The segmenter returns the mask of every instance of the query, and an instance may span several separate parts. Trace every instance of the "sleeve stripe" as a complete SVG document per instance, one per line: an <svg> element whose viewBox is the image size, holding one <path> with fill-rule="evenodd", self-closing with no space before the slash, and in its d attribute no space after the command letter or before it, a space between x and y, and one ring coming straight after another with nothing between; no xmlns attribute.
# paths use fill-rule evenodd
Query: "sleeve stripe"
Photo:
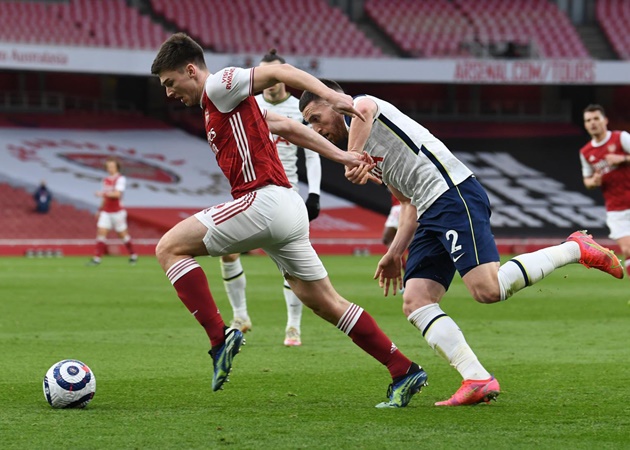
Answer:
<svg viewBox="0 0 630 450"><path fill-rule="evenodd" d="M250 82L249 91L249 95L252 96L254 95L253 91L254 77L254 67L252 67L250 73Z"/></svg>

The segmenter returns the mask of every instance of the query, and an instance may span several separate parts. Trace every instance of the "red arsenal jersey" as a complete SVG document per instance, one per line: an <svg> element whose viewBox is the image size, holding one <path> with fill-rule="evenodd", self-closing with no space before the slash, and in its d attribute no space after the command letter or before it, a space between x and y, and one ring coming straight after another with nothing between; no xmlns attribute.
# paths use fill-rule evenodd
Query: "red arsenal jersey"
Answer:
<svg viewBox="0 0 630 450"><path fill-rule="evenodd" d="M122 194L125 188L126 182L126 178L119 174L109 176L103 179L102 190L104 193L118 191L121 193L121 198L115 198L104 196L101 210L105 212L117 212L123 210L122 201Z"/></svg>
<svg viewBox="0 0 630 450"><path fill-rule="evenodd" d="M247 193L268 185L275 185L291 188L263 115L251 92L252 80L254 69L245 69L230 67L209 76L206 81L201 103L204 113L206 131L208 142L216 156L218 164L230 183L232 196L237 199Z"/></svg>
<svg viewBox="0 0 630 450"><path fill-rule="evenodd" d="M580 150L583 175L585 177L591 176L595 171L599 171L602 175L602 183L601 187L607 211L618 211L630 209L630 164L610 165L606 162L605 157L608 154L628 155L630 148L625 149L622 140L622 133L626 133L619 131L611 131L604 142L594 144L592 140Z"/></svg>

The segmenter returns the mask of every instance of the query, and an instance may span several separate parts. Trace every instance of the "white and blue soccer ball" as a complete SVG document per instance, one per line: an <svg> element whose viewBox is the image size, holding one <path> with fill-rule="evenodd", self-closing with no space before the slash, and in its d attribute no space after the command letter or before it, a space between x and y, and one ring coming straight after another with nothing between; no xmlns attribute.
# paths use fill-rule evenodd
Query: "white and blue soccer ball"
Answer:
<svg viewBox="0 0 630 450"><path fill-rule="evenodd" d="M95 376L89 367L81 361L70 359L57 362L49 369L44 377L43 384L44 395L49 404L54 408L83 408L89 403L95 394L96 386Z"/></svg>

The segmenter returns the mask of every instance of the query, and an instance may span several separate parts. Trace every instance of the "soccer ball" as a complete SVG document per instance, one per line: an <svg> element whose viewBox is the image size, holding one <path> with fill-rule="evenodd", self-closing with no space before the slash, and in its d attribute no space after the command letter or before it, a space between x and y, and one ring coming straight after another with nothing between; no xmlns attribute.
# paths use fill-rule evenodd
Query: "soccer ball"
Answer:
<svg viewBox="0 0 630 450"><path fill-rule="evenodd" d="M44 395L49 404L54 408L83 408L89 403L95 394L96 384L95 376L87 365L82 362L77 360L68 359L55 363L47 372L43 381L43 387Z"/></svg>

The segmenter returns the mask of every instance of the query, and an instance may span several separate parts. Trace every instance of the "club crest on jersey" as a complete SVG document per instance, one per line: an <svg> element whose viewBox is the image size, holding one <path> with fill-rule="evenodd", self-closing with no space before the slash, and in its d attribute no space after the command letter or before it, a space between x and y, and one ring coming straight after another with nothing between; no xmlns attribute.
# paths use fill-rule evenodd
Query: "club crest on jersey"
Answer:
<svg viewBox="0 0 630 450"><path fill-rule="evenodd" d="M608 152L612 153L616 151L617 147L616 144L612 143L614 144L609 144L607 147Z"/></svg>
<svg viewBox="0 0 630 450"><path fill-rule="evenodd" d="M216 137L216 132L213 127L211 129L207 131L207 139L210 146L215 155L217 154L219 150L217 146L213 142L213 141Z"/></svg>

